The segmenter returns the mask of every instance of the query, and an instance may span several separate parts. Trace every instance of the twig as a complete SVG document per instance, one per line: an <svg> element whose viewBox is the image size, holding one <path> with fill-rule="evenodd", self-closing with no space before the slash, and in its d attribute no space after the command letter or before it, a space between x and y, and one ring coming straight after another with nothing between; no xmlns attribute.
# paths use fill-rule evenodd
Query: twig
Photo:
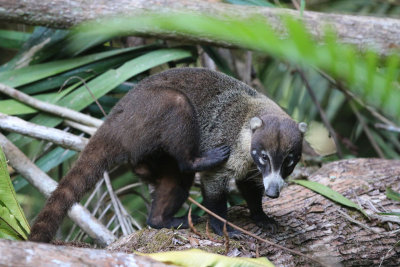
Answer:
<svg viewBox="0 0 400 267"><path fill-rule="evenodd" d="M307 78L302 70L298 69L294 71L297 72L300 76L303 81L308 92L311 98L318 110L320 114L322 120L325 125L326 126L336 145L338 157L343 158L342 150L341 150L336 133L326 116L326 115L319 102Z"/></svg>
<svg viewBox="0 0 400 267"><path fill-rule="evenodd" d="M206 232L207 238L211 241L215 243L224 243L220 241L213 238L210 233L209 228L209 221L207 218L206 225Z"/></svg>
<svg viewBox="0 0 400 267"><path fill-rule="evenodd" d="M36 99L15 89L4 84L0 84L0 92L1 92L23 103L33 107L38 110L39 110L64 118L92 126L100 127L103 121L81 113L71 109L59 106L42 101Z"/></svg>
<svg viewBox="0 0 400 267"><path fill-rule="evenodd" d="M385 124L396 127L395 123L394 123L385 117L380 114L373 108L365 103L351 92L344 87L341 82L337 81L333 78L324 72L318 69L316 69L317 72L327 80L337 89L347 96L348 98L353 100L363 107L372 114L375 118L379 120Z"/></svg>
<svg viewBox="0 0 400 267"><path fill-rule="evenodd" d="M351 217L346 213L338 209L337 211L338 211L341 216L345 218L351 222L356 224L367 230L377 234L379 234L381 233L374 229L373 229L366 225L356 220Z"/></svg>
<svg viewBox="0 0 400 267"><path fill-rule="evenodd" d="M14 132L24 135L29 136L34 138L51 142L61 146L65 148L74 150L78 151L82 151L88 142L88 139L71 134L58 129L52 128L47 127L35 124L25 121L17 117L11 116L1 113L0 114L0 128L7 131Z"/></svg>
<svg viewBox="0 0 400 267"><path fill-rule="evenodd" d="M252 75L252 65L253 67L252 60L252 51L246 51L245 58L245 67L243 76L243 80L246 84L251 85Z"/></svg>
<svg viewBox="0 0 400 267"><path fill-rule="evenodd" d="M98 100L92 92L88 86L85 80L82 78L78 76L72 76L66 80L60 88L59 92L60 91L62 91L62 90L67 83L72 79L77 79L81 81L91 96L92 98L95 102L101 111L104 116L106 117L107 115L103 108L98 101Z"/></svg>
<svg viewBox="0 0 400 267"><path fill-rule="evenodd" d="M88 126L72 121L68 120L64 120L64 124L71 127L81 131L88 134L92 136L97 130L97 128L96 127L92 127Z"/></svg>
<svg viewBox="0 0 400 267"><path fill-rule="evenodd" d="M388 125L380 123L376 123L374 126L377 128L384 129L388 131L390 131L400 133L400 127L397 127L392 125Z"/></svg>
<svg viewBox="0 0 400 267"><path fill-rule="evenodd" d="M298 10L300 10L300 6L298 2L295 0L293 0L291 1L294 7Z"/></svg>
<svg viewBox="0 0 400 267"><path fill-rule="evenodd" d="M202 234L198 232L196 228L194 226L192 221L191 214L192 209L191 205L190 205L188 213L188 223L189 227L193 233L199 236L200 237L202 237Z"/></svg>
<svg viewBox="0 0 400 267"><path fill-rule="evenodd" d="M121 226L121 228L123 235L127 235L130 233L129 232L126 225L125 226L125 221L123 217L115 196L110 180L110 178L107 172L103 172L105 173L103 174L106 186L111 199L112 204L114 209L115 214L116 213L119 223Z"/></svg>
<svg viewBox="0 0 400 267"><path fill-rule="evenodd" d="M350 100L350 102L349 103L352 110L355 114L363 129L366 135L372 146L380 158L385 158L385 157L382 151L376 142L371 133L368 126L367 125L364 120L364 119L359 112L356 107L354 103Z"/></svg>
<svg viewBox="0 0 400 267"><path fill-rule="evenodd" d="M44 195L47 197L56 189L57 183L35 165L11 142L3 135L0 132L0 144L11 166L17 171L34 186ZM111 243L115 240L115 236L103 225L95 218L90 213L90 212L79 204L74 204L68 213L69 217L82 229L98 243L103 246Z"/></svg>
<svg viewBox="0 0 400 267"><path fill-rule="evenodd" d="M217 70L217 67L213 59L199 46L200 52L201 65L205 68L213 70Z"/></svg>
<svg viewBox="0 0 400 267"><path fill-rule="evenodd" d="M225 221L223 228L224 237L225 241L224 243L225 247L225 255L227 255L229 251L229 235L227 229L227 225Z"/></svg>
<svg viewBox="0 0 400 267"><path fill-rule="evenodd" d="M387 252L382 258L380 262L379 267L381 267L383 263L384 260L387 256L394 248L400 244L400 239L394 246L387 251Z"/></svg>
<svg viewBox="0 0 400 267"><path fill-rule="evenodd" d="M323 266L329 266L329 265L311 257L295 250L290 249L275 243L266 239L264 239L252 233L241 228L221 217L208 209L199 203L189 196L188 200L199 207L210 215L216 218L222 222L225 223L233 228L242 232L258 240L266 243L270 245L286 251L290 252L294 254L308 259Z"/></svg>

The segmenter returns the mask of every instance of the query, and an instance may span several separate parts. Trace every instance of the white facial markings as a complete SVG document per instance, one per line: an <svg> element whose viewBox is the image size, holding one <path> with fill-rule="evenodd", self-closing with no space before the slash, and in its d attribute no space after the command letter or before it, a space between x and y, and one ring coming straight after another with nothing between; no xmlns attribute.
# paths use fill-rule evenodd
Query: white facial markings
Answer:
<svg viewBox="0 0 400 267"><path fill-rule="evenodd" d="M274 184L276 184L278 187L280 192L285 183L280 174L276 172L271 172L270 174L264 177L263 178L263 182L266 192L270 186Z"/></svg>
<svg viewBox="0 0 400 267"><path fill-rule="evenodd" d="M260 157L259 158L259 162L261 165L265 165L265 161Z"/></svg>
<svg viewBox="0 0 400 267"><path fill-rule="evenodd" d="M257 153L256 149L255 151L254 149L252 152L253 155L256 155Z"/></svg>

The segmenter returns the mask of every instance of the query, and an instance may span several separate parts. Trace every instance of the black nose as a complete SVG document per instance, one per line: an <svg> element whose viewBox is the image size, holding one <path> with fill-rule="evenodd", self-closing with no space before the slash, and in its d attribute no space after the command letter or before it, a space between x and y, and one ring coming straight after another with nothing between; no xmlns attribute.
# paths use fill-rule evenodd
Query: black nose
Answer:
<svg viewBox="0 0 400 267"><path fill-rule="evenodd" d="M265 193L268 197L273 198L278 198L280 193L279 186L278 184L270 184L266 190L265 189Z"/></svg>

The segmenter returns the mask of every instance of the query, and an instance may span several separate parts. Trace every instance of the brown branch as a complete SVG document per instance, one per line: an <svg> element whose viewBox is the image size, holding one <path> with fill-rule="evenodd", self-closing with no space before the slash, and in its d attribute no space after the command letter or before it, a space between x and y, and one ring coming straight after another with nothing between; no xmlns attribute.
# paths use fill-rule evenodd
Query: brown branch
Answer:
<svg viewBox="0 0 400 267"><path fill-rule="evenodd" d="M250 232L243 229L243 228L239 227L223 218L216 214L199 203L189 196L188 200L199 207L207 213L212 216L216 218L225 224L226 224L237 230L242 232L258 240L283 250L290 252L294 254L308 259L323 266L328 266L328 265L314 258L297 251L290 249L272 242L266 239L261 238L258 236Z"/></svg>
<svg viewBox="0 0 400 267"><path fill-rule="evenodd" d="M204 13L216 17L225 16L245 18L258 17L266 17L274 29L281 29L281 17L283 13L300 19L299 11L288 9L234 5L204 1L176 0L117 0L112 2L101 0L82 1L78 0L63 1L59 0L43 0L39 1L31 0L0 0L0 20L27 24L48 26L54 28L68 28L84 21L92 20L107 16L120 16L124 14L142 14L149 11L167 13L187 11L194 11ZM328 23L338 34L339 40L344 43L354 44L361 48L374 47L383 54L387 54L391 49L400 48L400 20L385 18L332 14L304 11L302 19L313 37L320 40ZM195 36L185 33L179 33L157 29L147 28L138 31L138 35L163 38L178 39L184 41L230 47L232 44L211 40L205 36Z"/></svg>
<svg viewBox="0 0 400 267"><path fill-rule="evenodd" d="M334 141L336 145L337 153L339 158L343 158L343 154L335 131L328 119L317 98L309 82L303 71L298 69L296 71L300 76L311 98L318 110L321 118L323 122L328 129L328 130Z"/></svg>

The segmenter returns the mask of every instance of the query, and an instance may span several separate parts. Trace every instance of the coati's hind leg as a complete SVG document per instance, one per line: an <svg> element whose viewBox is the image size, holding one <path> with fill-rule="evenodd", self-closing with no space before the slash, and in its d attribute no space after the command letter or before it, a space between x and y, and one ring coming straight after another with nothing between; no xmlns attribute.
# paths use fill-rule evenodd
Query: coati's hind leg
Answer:
<svg viewBox="0 0 400 267"><path fill-rule="evenodd" d="M172 89L160 88L154 87L143 90L137 89L133 93L132 102L128 104L135 106L135 112L127 112L121 120L125 124L124 128L130 129L124 139L128 151L132 151L131 162L137 162L142 160L135 155L149 155L155 153L160 150L172 156L178 163L179 169L184 172L192 173L202 171L219 165L229 157L230 151L229 146L219 146L203 153L199 152L200 131L195 110L190 101L183 93ZM136 152L140 149L141 153ZM140 142L137 140L140 136Z"/></svg>
<svg viewBox="0 0 400 267"><path fill-rule="evenodd" d="M262 181L259 177L254 178L253 175L249 174L244 179L236 180L236 184L241 194L246 201L249 209L251 218L255 221L256 225L266 230L271 233L276 233L278 226L277 222L273 219L267 216L263 210L262 205L262 198L265 190Z"/></svg>
<svg viewBox="0 0 400 267"><path fill-rule="evenodd" d="M155 161L154 160L145 162L142 162L134 168L134 172L139 175L143 179L148 181L154 185L154 190L152 193L152 202L151 207L147 221L148 225L154 228L188 228L188 223L187 216L179 217L173 217L175 214L186 200L189 194L189 190L194 180L194 173L185 173L181 172L175 159L167 155Z"/></svg>
<svg viewBox="0 0 400 267"><path fill-rule="evenodd" d="M179 168L182 172L187 172L191 173L203 171L214 167L225 161L229 157L230 151L230 147L223 145L204 152L200 153L199 149L200 131L194 109L187 97L178 91L170 90L164 90L163 93L166 113L163 114L163 118L159 121L163 124L159 125L163 130L160 137L160 141L166 153L172 156L177 160Z"/></svg>

